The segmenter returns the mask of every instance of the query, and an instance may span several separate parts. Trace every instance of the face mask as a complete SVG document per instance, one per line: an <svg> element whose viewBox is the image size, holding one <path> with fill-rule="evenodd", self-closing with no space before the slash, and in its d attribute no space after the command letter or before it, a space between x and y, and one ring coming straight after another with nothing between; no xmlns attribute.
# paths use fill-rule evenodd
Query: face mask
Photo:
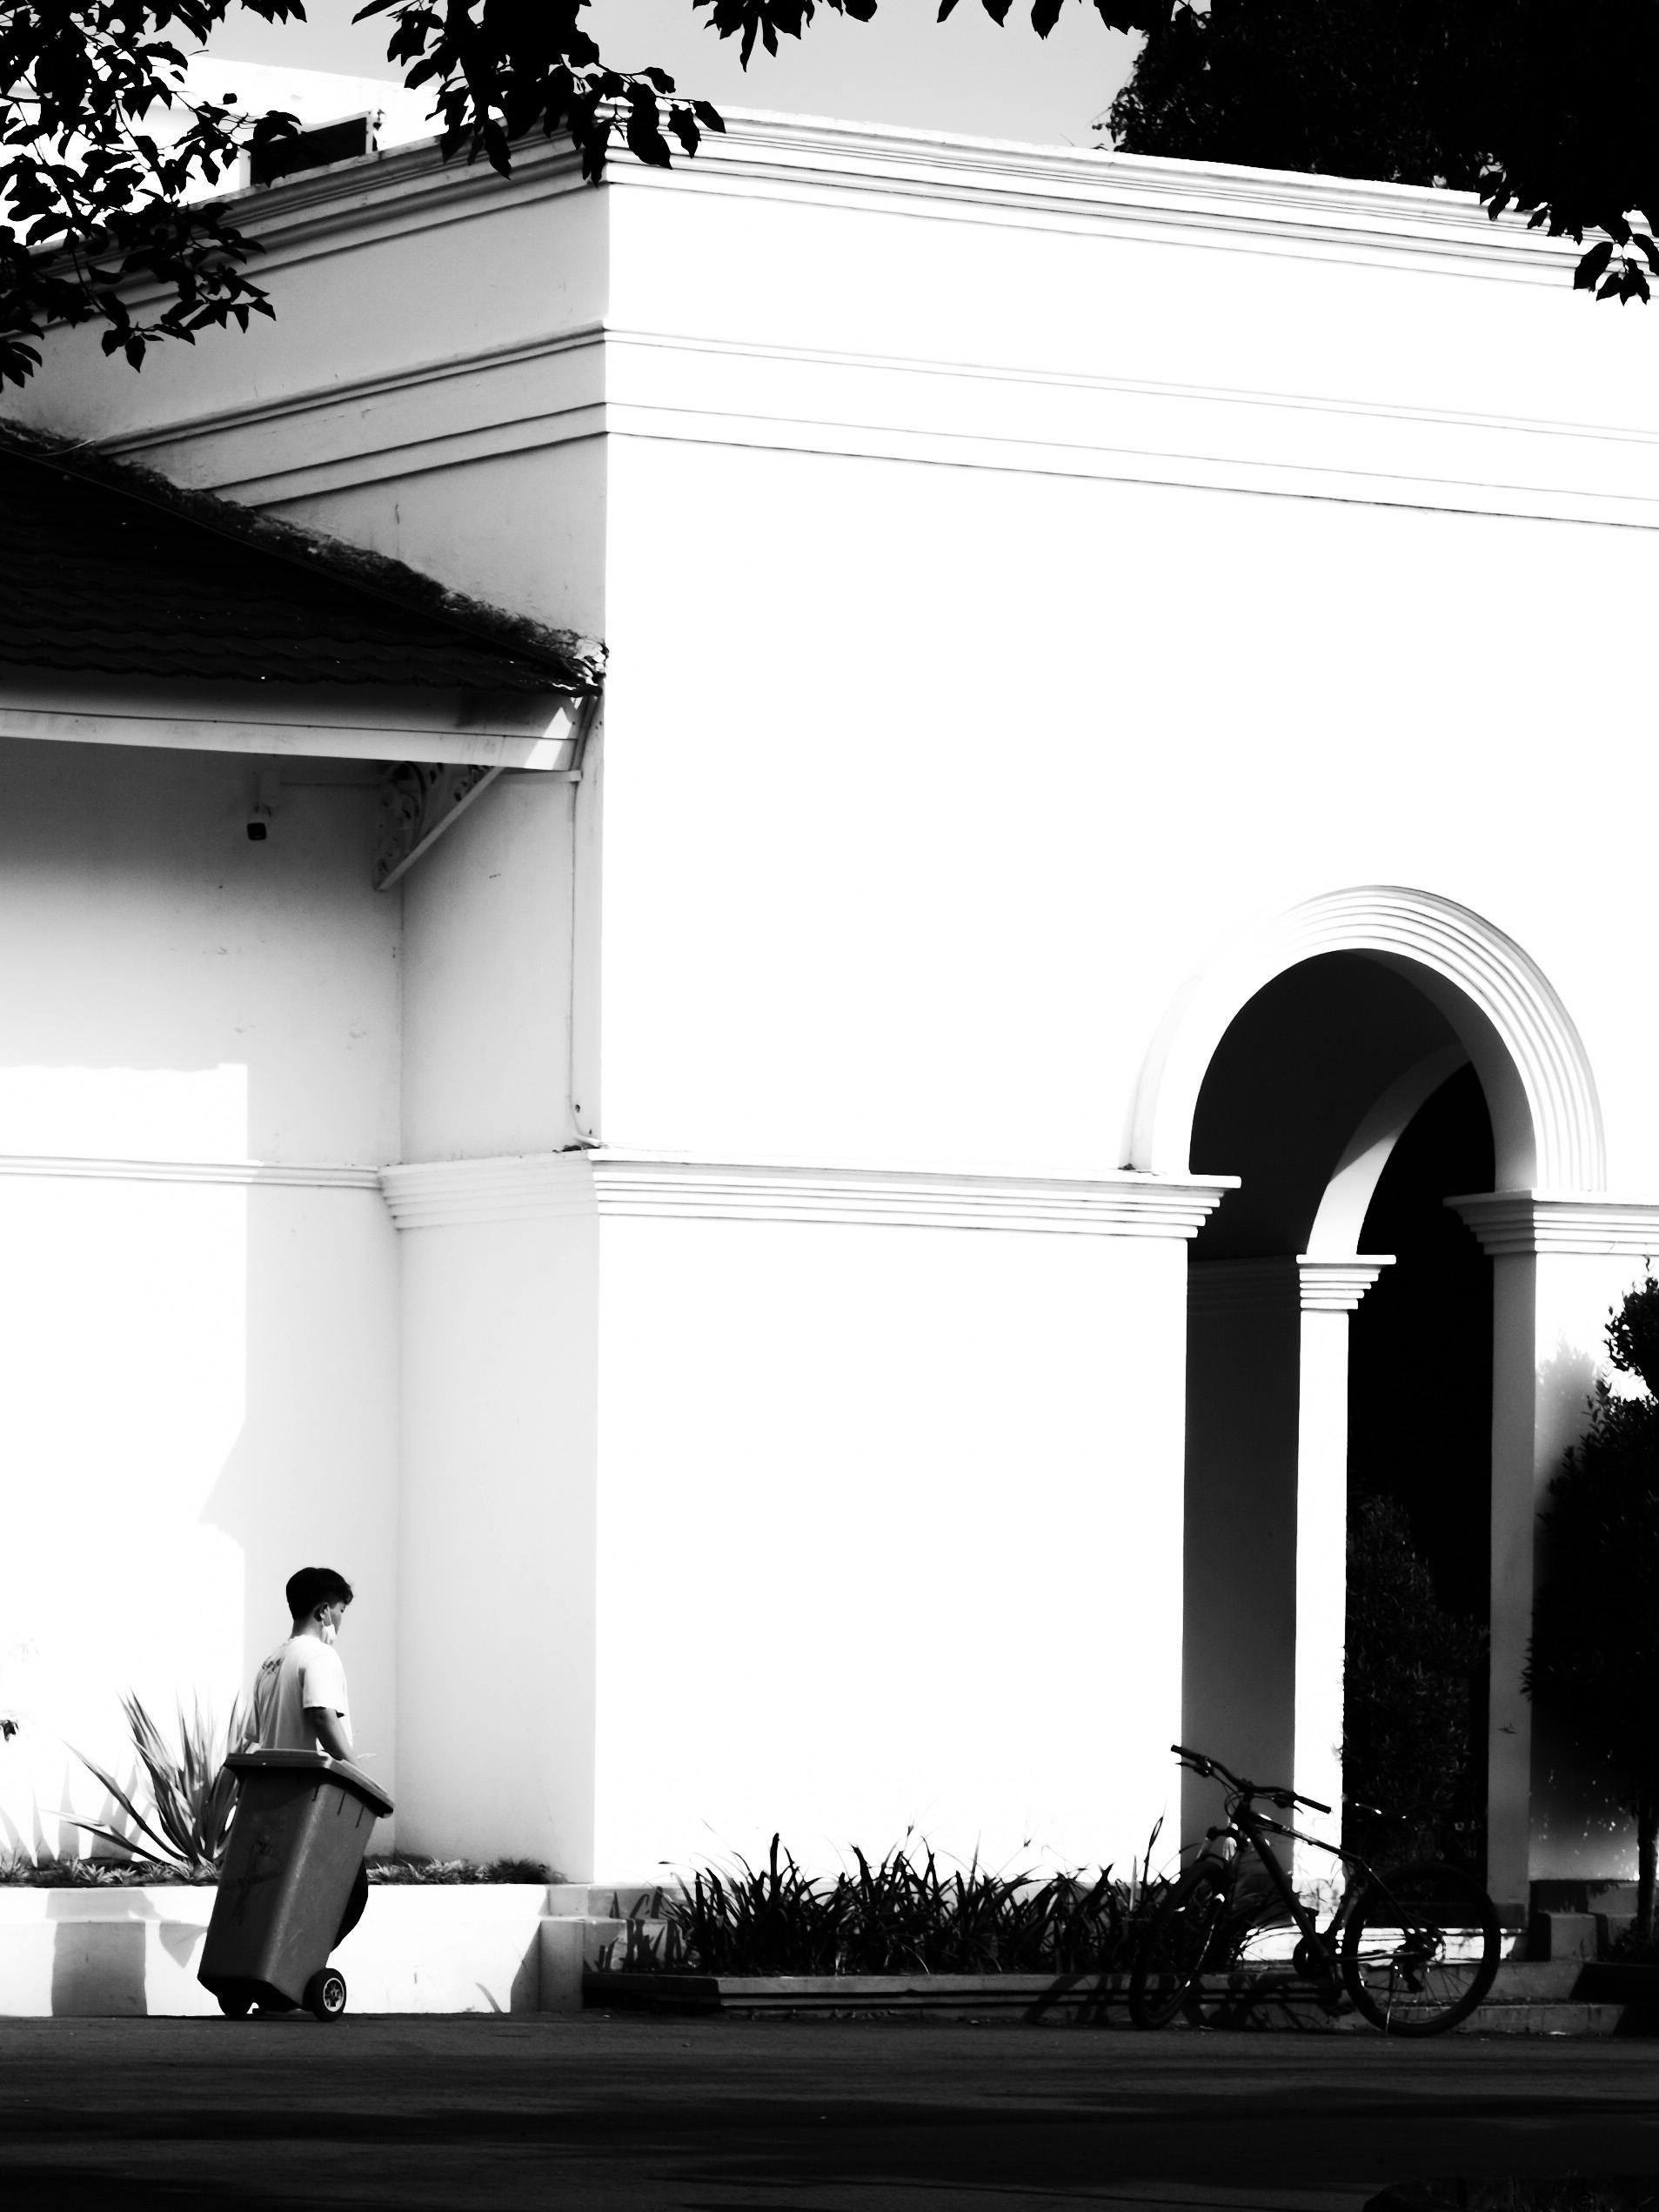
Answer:
<svg viewBox="0 0 1659 2212"><path fill-rule="evenodd" d="M334 1624L325 1619L320 1624L319 1630L320 1639L329 1646L333 1646L337 1641L338 1630Z"/></svg>

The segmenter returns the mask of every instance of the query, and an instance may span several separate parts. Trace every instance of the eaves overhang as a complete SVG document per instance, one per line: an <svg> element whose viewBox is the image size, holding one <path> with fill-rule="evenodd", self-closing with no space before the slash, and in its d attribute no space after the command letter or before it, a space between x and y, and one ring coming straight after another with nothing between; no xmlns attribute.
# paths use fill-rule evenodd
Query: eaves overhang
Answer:
<svg viewBox="0 0 1659 2212"><path fill-rule="evenodd" d="M137 747L281 758L291 756L374 762L423 762L528 770L572 770L578 764L581 733L592 694L558 687L498 693L433 687L222 682L84 675L12 666L0 668L0 738L87 745Z"/></svg>

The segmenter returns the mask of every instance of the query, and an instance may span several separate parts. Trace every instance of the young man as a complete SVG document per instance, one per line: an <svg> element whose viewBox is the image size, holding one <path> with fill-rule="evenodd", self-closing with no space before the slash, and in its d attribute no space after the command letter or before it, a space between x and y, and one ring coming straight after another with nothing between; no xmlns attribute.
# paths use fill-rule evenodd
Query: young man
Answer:
<svg viewBox="0 0 1659 2212"><path fill-rule="evenodd" d="M254 1686L253 1722L258 1747L265 1750L318 1750L348 1762L353 1754L345 1669L333 1644L353 1593L345 1578L329 1568L304 1567L291 1577L284 1590L291 1617L291 1635L261 1665Z"/></svg>

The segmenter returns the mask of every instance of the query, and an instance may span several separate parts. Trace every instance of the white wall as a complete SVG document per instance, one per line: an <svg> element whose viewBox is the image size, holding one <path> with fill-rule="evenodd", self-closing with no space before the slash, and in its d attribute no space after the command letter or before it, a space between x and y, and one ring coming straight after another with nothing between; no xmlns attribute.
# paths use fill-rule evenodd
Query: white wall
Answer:
<svg viewBox="0 0 1659 2212"><path fill-rule="evenodd" d="M916 1836L998 1867L1130 1860L1166 1805L1172 1847L1180 1679L1181 1343L1162 1318L1182 1298L1183 1248L1175 1241L757 1222L601 1219L598 1866L637 1878L739 1852L755 1860L776 1828L802 1860L824 1867Z"/></svg>
<svg viewBox="0 0 1659 2212"><path fill-rule="evenodd" d="M422 1160L560 1150L574 1140L570 1100L571 1022L570 968L573 905L572 823L577 787L548 774L529 772L505 776L485 791L405 879L403 966L402 1157Z"/></svg>
<svg viewBox="0 0 1659 2212"><path fill-rule="evenodd" d="M592 1227L536 1219L405 1230L402 1240L404 1383L398 1680L401 1842L411 1849L487 1860L507 1855L541 1860L572 1880L593 1874L593 1608L595 1256Z"/></svg>
<svg viewBox="0 0 1659 2212"><path fill-rule="evenodd" d="M286 1625L283 1582L308 1560L338 1564L360 1586L346 1641L359 1738L393 1789L396 1466L395 1236L371 1173L340 1175L395 1142L398 1043L396 904L369 891L372 794L351 785L284 789L266 843L244 838L254 764L127 750L9 744L0 756L0 1237L6 1384L0 1395L0 1463L6 1466L6 1542L0 1554L0 1708L20 1712L25 1732L0 1755L0 1844L75 1847L59 1808L97 1809L64 1746L127 1766L118 1698L135 1689L169 1726L177 1697L227 1707Z"/></svg>

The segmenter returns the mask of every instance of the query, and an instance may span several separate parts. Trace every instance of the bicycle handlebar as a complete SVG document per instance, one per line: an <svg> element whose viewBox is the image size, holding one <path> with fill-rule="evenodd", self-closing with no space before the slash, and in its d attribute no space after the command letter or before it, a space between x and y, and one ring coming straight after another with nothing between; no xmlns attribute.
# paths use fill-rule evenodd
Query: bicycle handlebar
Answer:
<svg viewBox="0 0 1659 2212"><path fill-rule="evenodd" d="M1281 1786L1258 1785L1235 1773L1214 1757L1175 1743L1170 1746L1180 1760L1206 1780L1216 1775L1233 1786L1239 1795L1247 1798L1263 1797L1281 1810L1288 1810L1295 1805L1328 1814L1333 1807Z"/></svg>

